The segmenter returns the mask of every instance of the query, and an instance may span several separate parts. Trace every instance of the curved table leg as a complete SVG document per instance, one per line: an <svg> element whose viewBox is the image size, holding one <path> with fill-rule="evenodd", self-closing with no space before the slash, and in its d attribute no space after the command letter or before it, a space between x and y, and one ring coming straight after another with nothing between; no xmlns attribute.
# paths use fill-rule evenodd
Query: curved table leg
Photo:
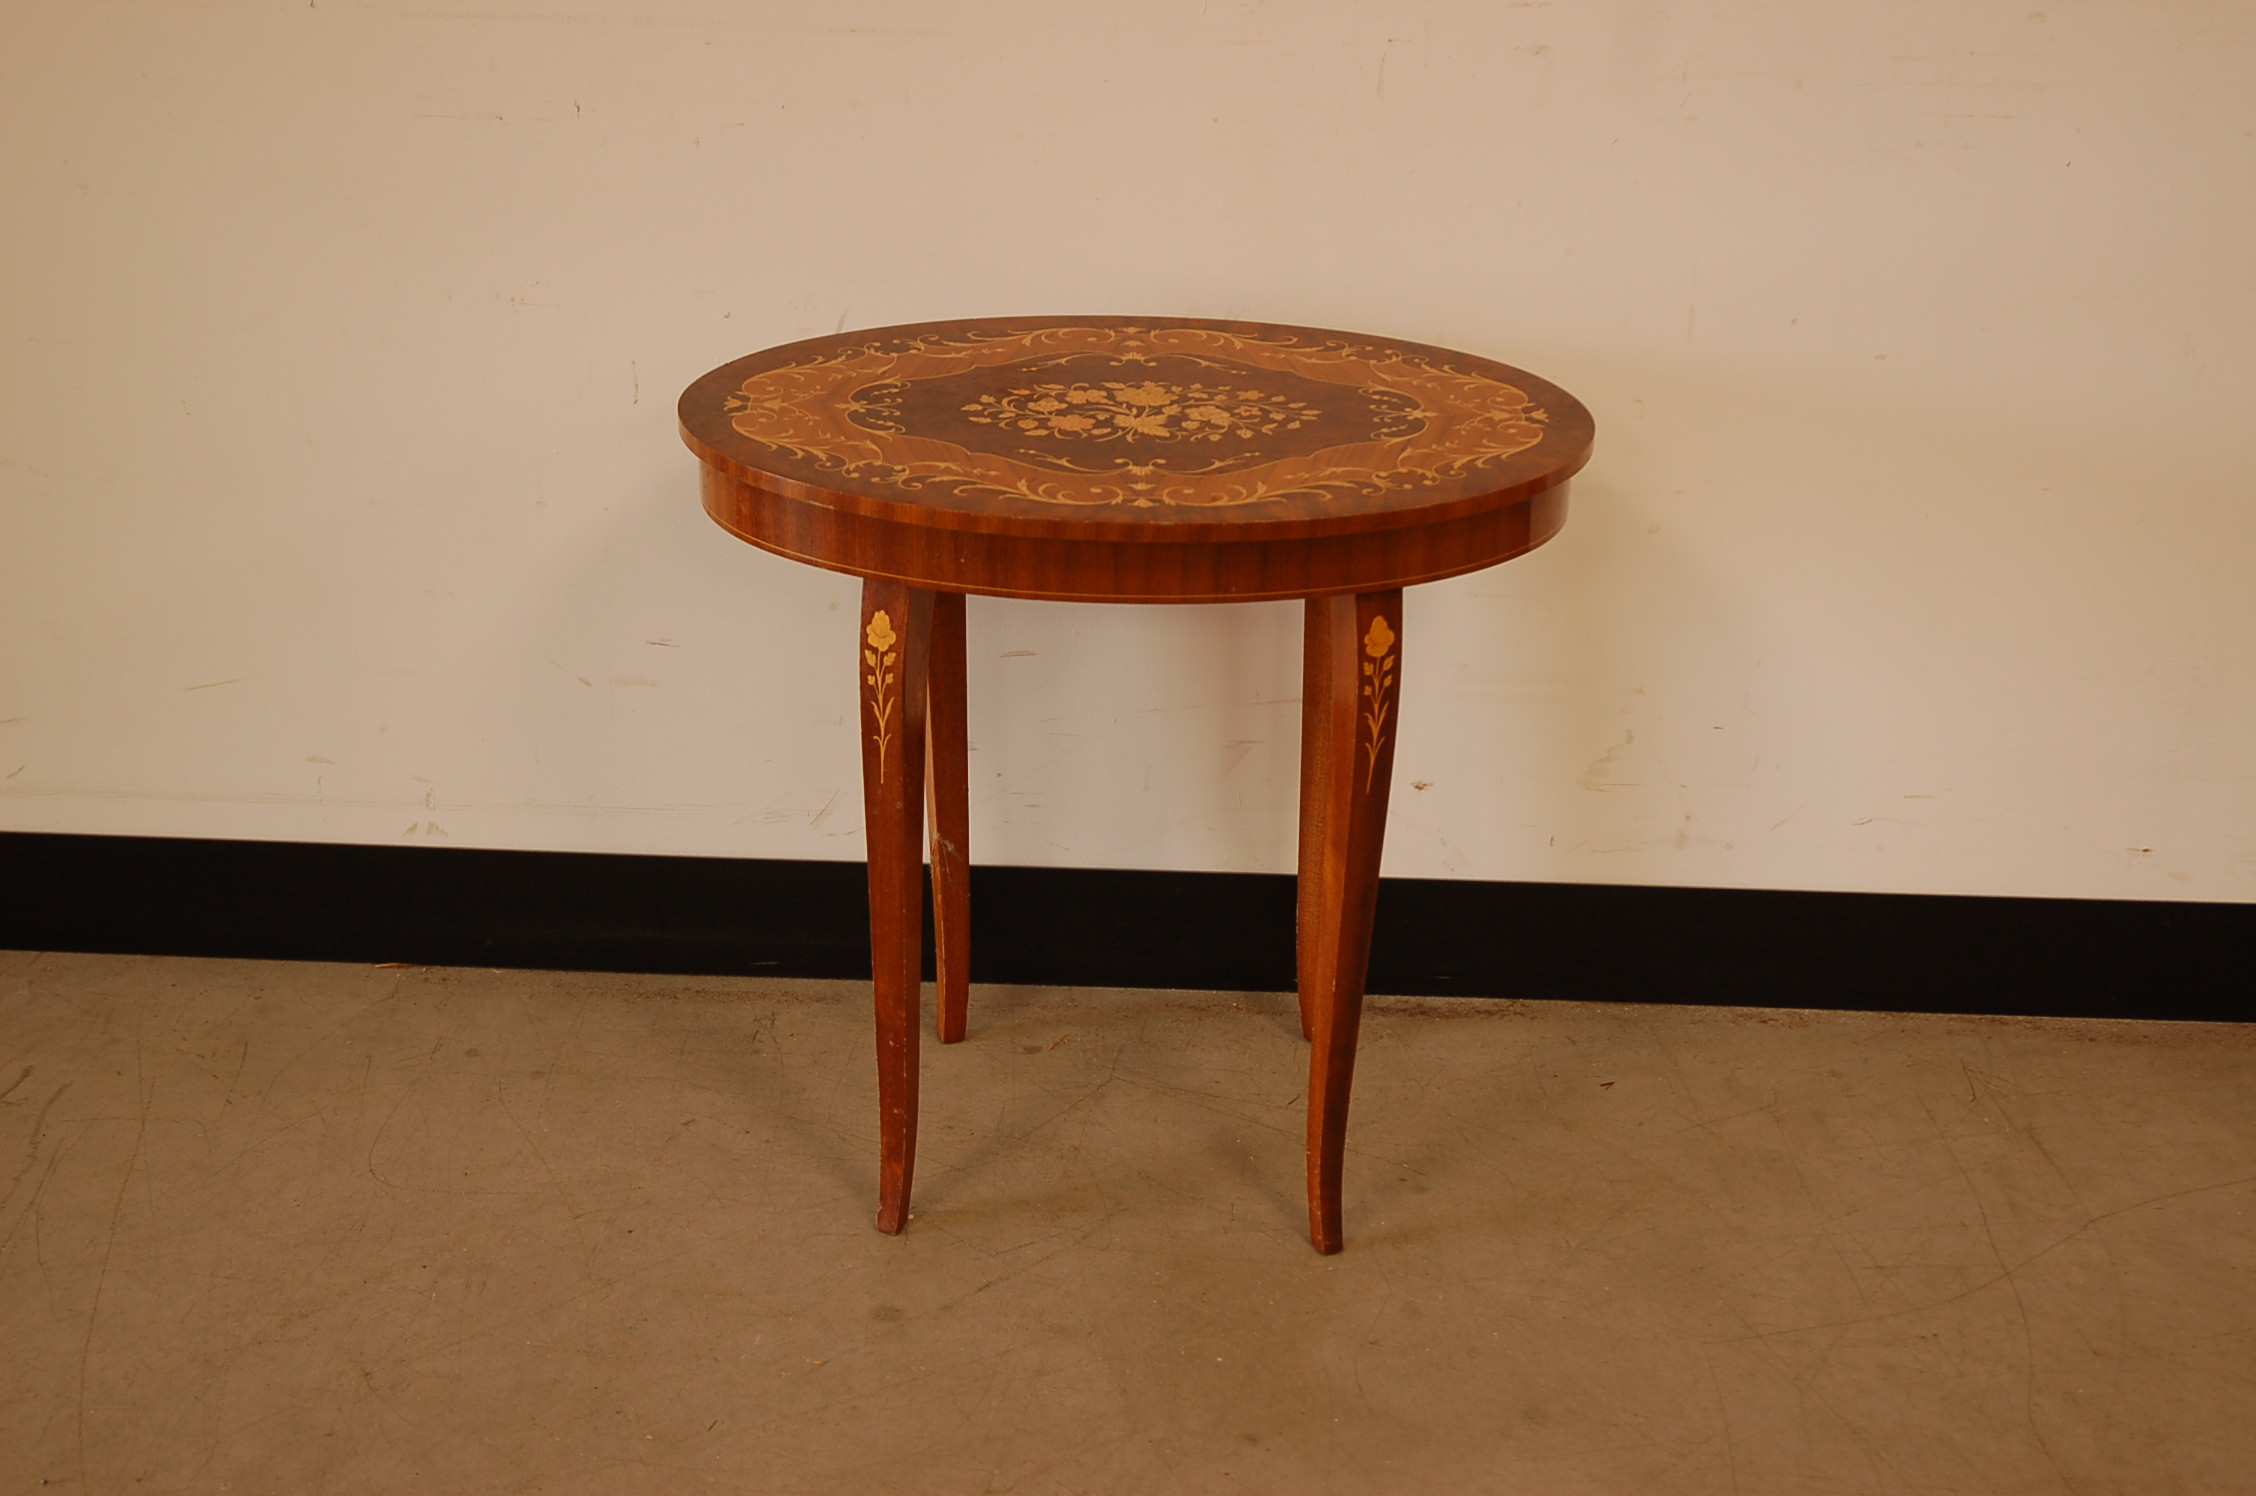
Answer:
<svg viewBox="0 0 2256 1496"><path fill-rule="evenodd" d="M937 593L933 606L927 735L930 841L937 976L936 1034L943 1044L963 1040L967 1024L969 949L968 774L967 752L965 599L961 593Z"/></svg>
<svg viewBox="0 0 2256 1496"><path fill-rule="evenodd" d="M905 1225L913 1176L918 1100L923 864L919 833L924 816L925 722L934 594L896 581L865 579L858 645L865 819L867 837L881 1142L878 1230L897 1234Z"/></svg>
<svg viewBox="0 0 2256 1496"><path fill-rule="evenodd" d="M1308 1189L1312 1243L1321 1254L1341 1250L1341 1180L1347 1114L1365 982L1396 734L1400 678L1401 590L1383 592L1310 598L1307 602L1299 907L1299 989L1304 1026L1312 1040L1308 1111Z"/></svg>
<svg viewBox="0 0 2256 1496"><path fill-rule="evenodd" d="M1326 964L1321 948L1329 927L1322 916L1322 881L1318 873L1324 829L1327 732L1330 726L1324 706L1330 690L1326 667L1330 622L1327 599L1310 598L1305 607L1303 662L1303 712L1299 786L1296 941L1297 990L1300 1024L1304 1040L1312 1040L1315 1032L1316 972Z"/></svg>

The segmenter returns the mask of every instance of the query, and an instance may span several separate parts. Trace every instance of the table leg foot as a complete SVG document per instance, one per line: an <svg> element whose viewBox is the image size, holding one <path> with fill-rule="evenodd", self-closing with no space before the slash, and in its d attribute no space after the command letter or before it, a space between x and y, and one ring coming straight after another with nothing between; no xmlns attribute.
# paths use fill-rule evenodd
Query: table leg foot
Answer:
<svg viewBox="0 0 2256 1496"><path fill-rule="evenodd" d="M918 1104L923 864L919 833L923 821L926 713L934 593L897 582L869 578L864 585L858 648L880 1125L879 1230L897 1234L905 1224L913 1177Z"/></svg>
<svg viewBox="0 0 2256 1496"><path fill-rule="evenodd" d="M938 593L933 606L927 738L931 865L935 930L937 991L936 1034L942 1043L958 1043L965 1035L968 1011L969 938L968 783L965 600L962 594Z"/></svg>
<svg viewBox="0 0 2256 1496"><path fill-rule="evenodd" d="M1396 733L1400 678L1401 592L1310 598L1307 605L1299 910L1299 989L1304 1028L1311 1040L1307 1150L1310 1238L1319 1253L1336 1253L1342 1247L1341 1186L1347 1114L1365 984Z"/></svg>

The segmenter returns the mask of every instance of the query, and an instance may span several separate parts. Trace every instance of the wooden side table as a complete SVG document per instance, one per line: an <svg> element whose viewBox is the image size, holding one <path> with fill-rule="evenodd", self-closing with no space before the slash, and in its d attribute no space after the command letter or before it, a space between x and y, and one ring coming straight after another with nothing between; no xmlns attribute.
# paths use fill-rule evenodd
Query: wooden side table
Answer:
<svg viewBox="0 0 2256 1496"><path fill-rule="evenodd" d="M1341 1248L1340 1171L1402 685L1402 587L1492 566L1540 545L1564 524L1569 480L1589 458L1594 428L1585 407L1557 386L1502 364L1445 349L1319 329L1190 319L1056 316L931 323L854 332L772 348L710 371L680 399L682 434L701 462L704 509L726 530L764 550L864 578L857 638L881 1116L878 1229L900 1232L911 1200L918 1095L922 865L919 830L929 803L942 1043L963 1038L969 996L964 594L1107 602L1306 600L1299 854L1298 986L1302 1031L1312 1042L1307 1154L1311 1237L1320 1253Z"/></svg>

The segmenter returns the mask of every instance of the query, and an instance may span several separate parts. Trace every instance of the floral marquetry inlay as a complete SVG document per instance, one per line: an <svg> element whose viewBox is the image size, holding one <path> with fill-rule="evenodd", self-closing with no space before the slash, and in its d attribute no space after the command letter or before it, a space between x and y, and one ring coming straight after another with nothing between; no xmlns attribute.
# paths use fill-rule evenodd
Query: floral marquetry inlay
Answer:
<svg viewBox="0 0 2256 1496"><path fill-rule="evenodd" d="M1218 442L1229 436L1245 439L1296 430L1321 417L1312 405L1261 390L1194 383L1189 385L1112 380L1099 385L1050 383L986 393L963 408L973 423L1016 429L1041 440L1088 441Z"/></svg>
<svg viewBox="0 0 2256 1496"><path fill-rule="evenodd" d="M1375 782L1376 763L1389 731L1396 672L1396 634L1383 615L1374 615L1364 640L1365 659L1361 662L1364 708L1362 716L1366 753L1366 793Z"/></svg>
<svg viewBox="0 0 2256 1496"><path fill-rule="evenodd" d="M873 613L865 630L865 683L871 690L871 708L874 722L872 735L878 750L879 782L884 783L887 776L887 754L896 726L892 716L899 705L897 635L888 611L881 609Z"/></svg>
<svg viewBox="0 0 2256 1496"><path fill-rule="evenodd" d="M749 444L748 465L823 489L934 504L1224 511L1289 503L1291 512L1321 512L1341 503L1427 502L1479 487L1503 462L1544 442L1550 414L1503 366L1441 350L1286 327L1074 319L970 324L823 339L762 355L719 399L729 430Z"/></svg>

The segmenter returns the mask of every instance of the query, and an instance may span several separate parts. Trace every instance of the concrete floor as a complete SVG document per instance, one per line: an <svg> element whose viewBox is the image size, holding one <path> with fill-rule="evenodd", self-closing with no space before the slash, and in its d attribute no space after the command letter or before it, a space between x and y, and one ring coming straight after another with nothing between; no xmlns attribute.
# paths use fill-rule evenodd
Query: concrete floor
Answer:
<svg viewBox="0 0 2256 1496"><path fill-rule="evenodd" d="M1348 1167L1347 1253L1322 1260L1303 1239L1300 1045L1287 996L978 988L966 1045L928 1048L918 1217L898 1240L873 1232L874 1110L866 995L850 984L0 953L0 1492L1481 1492L1485 1493L2250 1492L2256 1477L2256 1028L1382 999L1367 1017Z"/></svg>

